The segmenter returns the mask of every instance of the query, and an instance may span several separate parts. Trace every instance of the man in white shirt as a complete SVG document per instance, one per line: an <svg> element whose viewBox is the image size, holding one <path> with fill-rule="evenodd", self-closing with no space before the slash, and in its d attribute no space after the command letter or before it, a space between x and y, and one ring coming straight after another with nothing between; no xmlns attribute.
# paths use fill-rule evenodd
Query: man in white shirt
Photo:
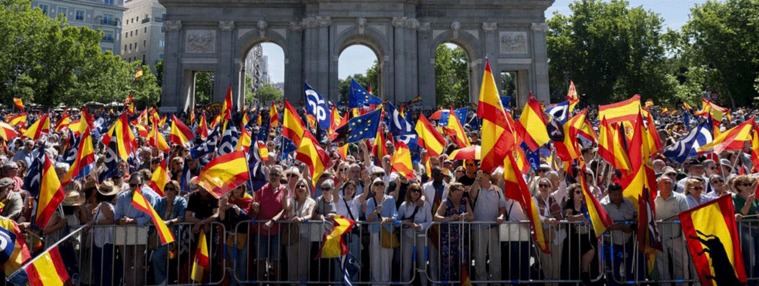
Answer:
<svg viewBox="0 0 759 286"><path fill-rule="evenodd" d="M688 205L685 196L680 193L673 192L673 180L668 176L662 175L657 178L657 184L658 194L654 202L657 222L661 233L663 252L657 252L656 264L659 275L659 277L665 280L678 280L682 281L689 277L689 259L685 250L685 243L679 223L675 222L679 213L688 209Z"/></svg>
<svg viewBox="0 0 759 286"><path fill-rule="evenodd" d="M499 229L497 226L504 222L504 218L506 203L501 189L491 183L489 174L478 170L475 181L469 193L471 205L474 213L474 221L478 223L473 226L474 236L474 254L476 274L476 280L500 280L501 256L499 244ZM490 261L489 267L486 267L488 256ZM488 272L493 276L489 277Z"/></svg>
<svg viewBox="0 0 759 286"><path fill-rule="evenodd" d="M611 184L608 188L608 196L601 200L601 203L614 223L606 229L611 233L611 241L604 241L604 254L606 259L607 269L607 281L609 285L619 285L624 281L634 279L632 276L634 267L633 260L637 254L633 246L632 234L636 217L636 209L633 203L623 197L621 185L616 184ZM625 268L620 274L620 264L624 262ZM636 274L640 275L646 271L639 271Z"/></svg>

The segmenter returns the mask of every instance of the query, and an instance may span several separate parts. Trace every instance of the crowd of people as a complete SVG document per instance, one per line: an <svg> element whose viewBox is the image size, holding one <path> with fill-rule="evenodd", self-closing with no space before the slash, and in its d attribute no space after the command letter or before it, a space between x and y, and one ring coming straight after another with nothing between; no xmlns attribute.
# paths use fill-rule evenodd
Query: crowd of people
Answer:
<svg viewBox="0 0 759 286"><path fill-rule="evenodd" d="M613 221L606 234L597 236L590 225L587 204L577 177L577 164L566 170L553 154L551 146L524 176L539 212L551 250L548 254L537 249L525 214L519 202L505 196L503 169L488 173L479 169L477 160L453 160L446 155L457 148L449 139L445 154L427 157L423 148L414 168L414 179L399 174L390 163L395 147L391 138L385 143L388 153L378 159L366 142L349 145L347 154L340 154L337 144L321 141L333 162L317 180L311 179L308 166L286 153L281 128L271 127L263 143L269 155L251 170L250 181L217 198L199 185L196 178L215 151L196 158L191 150L206 140L197 133L193 142L184 146L173 144L169 152L163 152L138 135L135 152L113 170L108 163L110 149L99 140L119 115L117 110L91 109L96 162L94 169L84 177L65 184L65 198L46 226L33 226L36 198L25 189L30 167L43 151L54 163L55 171L62 179L71 167L70 152L76 135L67 128L52 128L36 140L20 136L0 143L0 215L18 223L25 233L28 244L36 254L59 241L74 230L86 225L81 234L65 240L75 248L73 274L81 285L131 285L188 283L199 232L209 235L211 268L206 270L204 282L237 284L255 281L290 281L298 284L309 281L366 282L376 285L410 281L418 285L446 282L493 280L515 282L530 280L554 282L623 284L627 280L656 279L681 284L696 278L677 221L677 214L721 196L733 196L748 277L758 277L759 267L754 254L759 247L759 225L751 221L759 212L755 194L756 184L748 143L745 150L724 152L713 156L697 155L680 164L660 154L651 161L656 178L655 213L662 244L653 269L649 269L635 245L637 206L625 198L612 168L597 155L597 145L584 143L581 152L587 165L586 178L589 188ZM343 236L349 255L339 259L321 259L319 254L330 217L341 216L357 222L353 230ZM687 134L698 118L682 121L683 112L665 112L653 107L659 133L666 145L673 145ZM148 214L136 208L131 200L137 188L175 234L176 242L161 246ZM166 160L170 180L164 187L160 197L151 184L152 173ZM733 111L734 122L723 121L723 130L750 116L748 108ZM77 112L48 111L53 127L67 114L76 119ZM247 110L251 119L263 115L264 121L272 122L267 110ZM472 144L479 144L478 129L464 125ZM135 135L141 122L138 111L130 117ZM263 128L253 119L246 127L255 135ZM197 119L178 117L197 132ZM31 110L27 122L32 123L44 113ZM158 127L165 136L171 131L169 123ZM478 119L471 111L464 122Z"/></svg>

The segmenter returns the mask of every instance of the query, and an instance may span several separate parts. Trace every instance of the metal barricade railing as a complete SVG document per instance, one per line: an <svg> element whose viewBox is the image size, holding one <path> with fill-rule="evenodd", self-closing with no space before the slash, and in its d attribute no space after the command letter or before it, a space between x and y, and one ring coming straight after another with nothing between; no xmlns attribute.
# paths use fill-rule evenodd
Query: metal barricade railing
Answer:
<svg viewBox="0 0 759 286"><path fill-rule="evenodd" d="M608 231L598 240L588 224L563 221L543 224L551 252L543 253L536 247L528 222L510 222L499 224L488 222L436 222L420 230L404 228L397 224L357 223L353 231L343 236L349 255L338 258L318 258L327 232L333 228L328 221L290 222L277 222L268 227L264 221L242 221L229 231L220 223L211 223L199 228L192 224L175 224L170 226L175 235L175 243L161 247L152 226L95 225L75 230L58 243L67 260L77 262L70 266L71 285L96 285L279 284L343 284L347 278L352 284L363 285L456 284L466 275L473 284L531 284L557 285L563 283L602 282L607 285L638 284L686 285L698 282L678 221L657 222L662 242L662 251L656 251L655 267L648 269L633 231L624 233L619 230ZM759 281L759 266L757 254L759 247L759 218L738 220L738 229L748 281ZM204 231L207 236L210 266L205 271L202 283L192 282L191 277L198 236L195 231ZM343 265L350 265L347 277ZM354 263L343 263L347 259Z"/></svg>
<svg viewBox="0 0 759 286"><path fill-rule="evenodd" d="M183 285L196 284L219 285L225 280L225 257L219 254L224 252L223 247L226 240L224 226L216 221L200 227L188 223L176 224L169 226L173 233L175 239L174 243L162 246L152 226L120 225L93 225L82 237L84 242L80 252L82 272L79 283L87 285ZM203 272L202 282L194 282L191 278L193 264L200 230L205 232L208 245L209 265Z"/></svg>
<svg viewBox="0 0 759 286"><path fill-rule="evenodd" d="M544 230L548 237L551 253L544 253L539 250L532 238L529 221L498 224L491 222L459 222L433 223L426 235L428 239L428 264L425 271L428 280L435 284L457 283L466 277L474 284L517 284L538 283L550 285L561 283L582 283L581 273L586 272L588 281L598 281L602 278L603 272L597 256L597 241L589 226L580 223L560 222L553 224L544 224Z"/></svg>
<svg viewBox="0 0 759 286"><path fill-rule="evenodd" d="M404 228L397 224L384 225L362 222L356 224L352 232L342 237L348 249L348 255L337 258L321 258L320 253L326 234L333 228L330 221L315 221L301 222L283 221L267 225L265 221L245 221L237 224L233 233L228 233L227 237L234 236L245 237L231 260L232 278L238 284L284 284L288 285L303 284L343 284L344 279L349 279L353 285L376 285L387 284L400 285L411 284L416 278L416 260L423 261L423 248L417 247L417 242L425 242L412 230ZM349 268L345 277L344 267ZM353 262L345 264L346 258Z"/></svg>

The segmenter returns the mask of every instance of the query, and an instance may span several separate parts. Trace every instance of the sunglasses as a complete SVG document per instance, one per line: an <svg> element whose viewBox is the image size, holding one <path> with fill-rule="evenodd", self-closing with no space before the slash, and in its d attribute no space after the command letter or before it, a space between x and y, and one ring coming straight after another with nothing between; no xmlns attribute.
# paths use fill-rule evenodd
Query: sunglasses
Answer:
<svg viewBox="0 0 759 286"><path fill-rule="evenodd" d="M411 192L414 193L419 193L422 191L418 189L412 189Z"/></svg>
<svg viewBox="0 0 759 286"><path fill-rule="evenodd" d="M753 184L747 183L739 183L741 184L737 184L737 186L750 186Z"/></svg>
<svg viewBox="0 0 759 286"><path fill-rule="evenodd" d="M288 174L287 176L288 178L297 177L297 175L293 174Z"/></svg>
<svg viewBox="0 0 759 286"><path fill-rule="evenodd" d="M279 177L282 176L278 173L271 173L270 176L273 177Z"/></svg>
<svg viewBox="0 0 759 286"><path fill-rule="evenodd" d="M539 187L544 188L550 188L551 186L552 185L544 184L539 184Z"/></svg>
<svg viewBox="0 0 759 286"><path fill-rule="evenodd" d="M697 190L702 190L705 188L702 186L695 186L693 187L692 188L692 189Z"/></svg>

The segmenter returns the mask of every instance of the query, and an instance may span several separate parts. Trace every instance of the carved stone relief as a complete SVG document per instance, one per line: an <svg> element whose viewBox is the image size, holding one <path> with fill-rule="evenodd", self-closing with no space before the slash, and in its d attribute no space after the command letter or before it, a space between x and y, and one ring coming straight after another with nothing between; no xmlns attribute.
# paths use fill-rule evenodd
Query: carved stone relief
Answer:
<svg viewBox="0 0 759 286"><path fill-rule="evenodd" d="M185 30L185 53L214 53L216 44L216 30Z"/></svg>
<svg viewBox="0 0 759 286"><path fill-rule="evenodd" d="M499 32L500 54L528 54L528 39L527 32L517 31L506 31L504 32Z"/></svg>

